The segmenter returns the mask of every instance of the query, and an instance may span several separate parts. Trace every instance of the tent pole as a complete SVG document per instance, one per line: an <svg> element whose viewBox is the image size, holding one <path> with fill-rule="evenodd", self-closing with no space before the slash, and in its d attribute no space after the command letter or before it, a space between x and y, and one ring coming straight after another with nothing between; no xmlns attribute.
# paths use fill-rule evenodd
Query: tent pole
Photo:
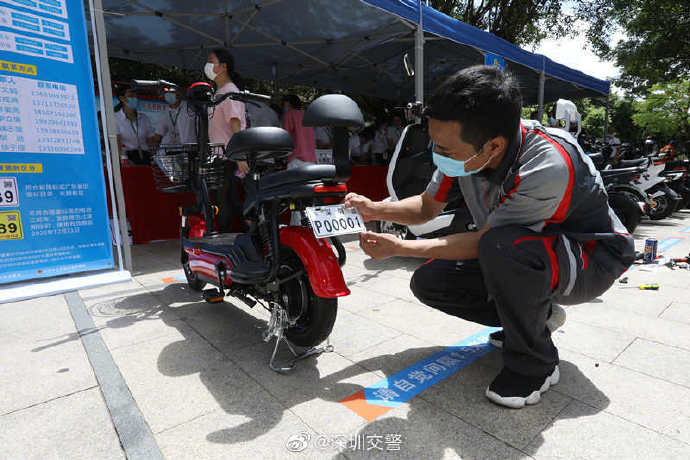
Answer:
<svg viewBox="0 0 690 460"><path fill-rule="evenodd" d="M608 92L606 96L605 115L604 126L603 139L606 139L606 137L608 133L608 129L609 109L609 95Z"/></svg>
<svg viewBox="0 0 690 460"><path fill-rule="evenodd" d="M131 249L129 245L127 223L123 190L120 169L119 148L117 140L117 133L114 115L112 88L108 58L102 0L90 0L90 11L92 22L96 66L99 79L99 88L101 96L101 105L104 109L102 113L102 122L105 136L107 137L106 152L109 157L109 172L115 188L115 196L116 200L112 201L112 192L111 201L114 219L118 221L119 230L116 237L124 253L124 266L127 271L132 271L132 262ZM122 266L122 256L119 262Z"/></svg>
<svg viewBox="0 0 690 460"><path fill-rule="evenodd" d="M544 111L544 100L545 78L545 73L542 71L539 76L538 102L538 119L540 123L542 123Z"/></svg>
<svg viewBox="0 0 690 460"><path fill-rule="evenodd" d="M424 101L424 43L423 20L422 1L418 0L419 18L415 36L415 70L414 74L415 78L415 101L423 103Z"/></svg>

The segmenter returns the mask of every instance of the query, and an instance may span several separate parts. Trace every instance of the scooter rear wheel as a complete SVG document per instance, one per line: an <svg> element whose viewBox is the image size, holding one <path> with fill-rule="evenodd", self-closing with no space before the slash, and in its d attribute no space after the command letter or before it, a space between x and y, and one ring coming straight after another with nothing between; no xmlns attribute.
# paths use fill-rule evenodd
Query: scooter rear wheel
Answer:
<svg viewBox="0 0 690 460"><path fill-rule="evenodd" d="M199 292L202 291L206 284L205 282L201 281L195 273L191 269L189 265L189 259L188 255L182 247L181 254L181 261L184 273L187 280L189 286L191 290Z"/></svg>
<svg viewBox="0 0 690 460"><path fill-rule="evenodd" d="M285 336L291 343L300 347L314 347L323 342L330 335L334 325L337 313L337 299L318 297L312 290L306 271L300 276L281 284L281 294L283 307L287 309L290 319L296 319L296 323L285 331ZM279 270L279 277L284 278L305 269L298 256L284 245L281 249L282 259Z"/></svg>

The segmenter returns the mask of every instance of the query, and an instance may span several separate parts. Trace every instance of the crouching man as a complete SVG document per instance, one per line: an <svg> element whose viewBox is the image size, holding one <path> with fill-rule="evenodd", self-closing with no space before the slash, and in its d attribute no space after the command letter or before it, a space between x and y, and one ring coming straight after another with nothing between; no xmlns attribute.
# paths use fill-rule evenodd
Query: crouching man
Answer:
<svg viewBox="0 0 690 460"><path fill-rule="evenodd" d="M592 163L570 135L563 130L545 128L535 121L521 123L521 97L516 81L496 67L476 66L462 70L443 83L430 99L426 110L436 172L424 193L396 202L373 202L365 197L351 193L346 197L345 206L357 208L366 220L385 220L407 225L423 223L437 216L443 209L452 181L457 181L479 231L425 240L400 240L388 234L361 233L361 248L374 259L401 256L431 259L414 272L410 288L421 302L451 315L489 326L502 326L502 330L492 334L491 343L502 349L504 367L486 390L486 396L495 403L515 408L538 403L541 394L559 381L558 352L551 339L551 332L564 323L565 311L557 304L568 305L590 301L606 291L634 259L634 241L609 206L602 181Z"/></svg>

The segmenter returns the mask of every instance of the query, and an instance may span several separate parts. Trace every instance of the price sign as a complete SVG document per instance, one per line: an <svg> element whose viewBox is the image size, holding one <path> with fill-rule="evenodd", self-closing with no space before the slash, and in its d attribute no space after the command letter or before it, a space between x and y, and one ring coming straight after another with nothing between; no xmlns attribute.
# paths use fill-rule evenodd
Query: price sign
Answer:
<svg viewBox="0 0 690 460"><path fill-rule="evenodd" d="M8 177L0 176L0 207L16 207L19 205L17 187L17 182L16 177Z"/></svg>
<svg viewBox="0 0 690 460"><path fill-rule="evenodd" d="M0 211L0 241L5 240L20 240L24 238L21 221L20 211Z"/></svg>

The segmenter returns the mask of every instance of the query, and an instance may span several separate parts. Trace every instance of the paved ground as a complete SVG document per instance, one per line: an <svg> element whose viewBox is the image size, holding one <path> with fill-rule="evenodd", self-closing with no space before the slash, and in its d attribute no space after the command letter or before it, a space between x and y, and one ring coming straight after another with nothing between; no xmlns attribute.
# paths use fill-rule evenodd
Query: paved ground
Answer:
<svg viewBox="0 0 690 460"><path fill-rule="evenodd" d="M266 367L272 347L260 340L267 315L258 307L252 310L240 304L207 305L174 278L182 276L176 260L179 250L175 241L134 247L137 273L133 282L79 292L94 325L77 332L74 299L62 295L0 306L0 458L124 458L124 448L150 438L165 458L352 458L385 456L418 459L463 458L690 458L690 301L687 296L690 270L638 267L628 273L629 285L618 284L594 302L568 308L566 325L554 335L561 354L561 383L546 395L540 404L517 412L490 404L482 393L502 364L499 352L491 352L404 404L369 423L339 401L485 328L424 307L413 298L408 288L409 276L419 262L401 259L378 262L368 260L355 244L347 244L349 260L344 270L353 295L342 300L332 339L336 351L303 361L293 373L279 376ZM662 222L644 222L637 233L639 249L645 236L679 239L666 253L680 258L690 249L690 213ZM144 420L141 430L130 424L130 435L116 430L113 420L130 420L139 413ZM309 446L298 453L288 452L285 442L309 438ZM623 288L647 282L658 282L662 288L657 292ZM108 410L103 394L111 395L119 374L124 382ZM324 440L349 439L344 449L316 445ZM95 375L111 358L120 373ZM102 339L104 355L85 352Z"/></svg>

